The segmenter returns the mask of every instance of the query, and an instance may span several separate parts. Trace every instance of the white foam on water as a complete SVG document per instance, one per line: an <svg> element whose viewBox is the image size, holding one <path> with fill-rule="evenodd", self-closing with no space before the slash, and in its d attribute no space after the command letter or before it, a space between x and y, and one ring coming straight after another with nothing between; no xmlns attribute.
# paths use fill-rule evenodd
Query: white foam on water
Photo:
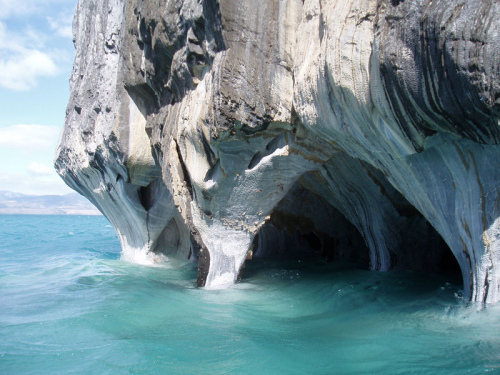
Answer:
<svg viewBox="0 0 500 375"><path fill-rule="evenodd" d="M146 266L157 267L167 267L169 261L168 257L162 254L157 254L153 252L149 251L148 247L143 248L139 248L127 247L122 250L121 256L121 260L127 262Z"/></svg>

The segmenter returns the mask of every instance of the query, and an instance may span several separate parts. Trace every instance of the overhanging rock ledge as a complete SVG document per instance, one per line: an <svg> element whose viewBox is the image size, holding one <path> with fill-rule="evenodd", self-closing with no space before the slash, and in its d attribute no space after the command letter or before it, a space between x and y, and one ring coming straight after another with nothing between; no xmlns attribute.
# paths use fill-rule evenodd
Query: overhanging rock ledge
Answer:
<svg viewBox="0 0 500 375"><path fill-rule="evenodd" d="M165 254L199 259L199 285L221 286L235 282L250 249L260 257L278 247L302 243L332 258L345 257L364 262L373 270L408 269L431 270L443 259L442 248L449 248L459 264L467 297L474 301L497 302L500 298L500 124L500 3L487 1L421 0L284 0L235 2L227 0L79 0L73 26L76 51L65 127L56 152L56 169L68 185L91 200L115 227L122 245L124 258L150 264Z"/></svg>

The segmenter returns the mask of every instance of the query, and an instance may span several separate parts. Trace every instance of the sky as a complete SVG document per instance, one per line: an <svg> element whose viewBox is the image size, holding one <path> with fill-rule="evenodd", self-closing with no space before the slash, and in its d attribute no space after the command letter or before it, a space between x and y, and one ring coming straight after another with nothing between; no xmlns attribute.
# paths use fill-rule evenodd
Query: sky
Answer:
<svg viewBox="0 0 500 375"><path fill-rule="evenodd" d="M26 194L40 195L53 194L64 194L72 192L55 172L53 162L56 146L63 127L67 102L69 98L69 82L74 56L74 48L72 40L72 20L77 0L0 0L0 189Z"/></svg>

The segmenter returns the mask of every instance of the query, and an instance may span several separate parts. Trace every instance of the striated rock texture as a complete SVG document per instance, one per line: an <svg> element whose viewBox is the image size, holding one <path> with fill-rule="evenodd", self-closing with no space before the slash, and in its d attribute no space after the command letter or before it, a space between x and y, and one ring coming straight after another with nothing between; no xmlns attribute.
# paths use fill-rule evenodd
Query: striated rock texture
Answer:
<svg viewBox="0 0 500 375"><path fill-rule="evenodd" d="M467 297L474 301L495 302L500 299L500 3L483 0L281 0L236 2L225 0L80 0L73 23L76 52L65 128L56 152L56 168L67 184L91 200L116 228L127 260L146 263L158 262L163 255L188 257L199 261L198 285L216 287L235 282L250 251L257 257L317 254L331 260L346 259L377 270L406 269L442 272L457 259Z"/></svg>

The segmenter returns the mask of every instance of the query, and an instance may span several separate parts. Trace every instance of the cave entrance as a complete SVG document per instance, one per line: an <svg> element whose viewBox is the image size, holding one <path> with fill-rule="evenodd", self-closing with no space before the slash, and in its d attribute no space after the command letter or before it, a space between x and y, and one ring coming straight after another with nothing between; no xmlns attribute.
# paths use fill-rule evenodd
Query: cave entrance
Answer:
<svg viewBox="0 0 500 375"><path fill-rule="evenodd" d="M351 264L355 267L369 269L369 251L362 236L356 227L352 224L334 207L321 197L297 183L271 213L270 218L261 228L255 237L253 244L253 259L262 260L287 260L320 259L326 262L343 262Z"/></svg>
<svg viewBox="0 0 500 375"><path fill-rule="evenodd" d="M370 263L370 250L365 238L356 227L336 208L325 199L297 183L271 213L270 220L263 225L255 237L252 249L254 261L267 261L320 260L324 262L340 262L352 268L375 269ZM442 274L450 277L450 282L462 283L461 271L457 260L443 239L421 214L408 203L404 197L399 196L399 207L408 206L398 224L397 247L389 249L390 263L389 271L400 271L407 270L423 273Z"/></svg>

